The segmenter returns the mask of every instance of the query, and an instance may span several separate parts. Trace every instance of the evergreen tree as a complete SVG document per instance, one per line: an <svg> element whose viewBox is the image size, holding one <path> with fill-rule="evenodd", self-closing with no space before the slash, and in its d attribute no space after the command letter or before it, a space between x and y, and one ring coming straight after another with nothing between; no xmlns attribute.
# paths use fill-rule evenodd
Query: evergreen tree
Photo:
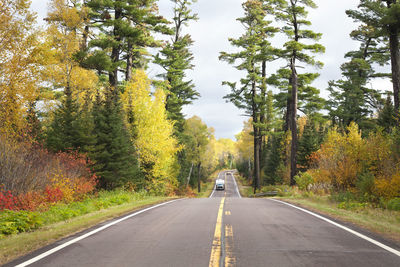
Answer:
<svg viewBox="0 0 400 267"><path fill-rule="evenodd" d="M310 165L310 156L320 148L321 143L322 139L318 130L315 124L312 120L308 119L303 131L303 133L299 140L298 157L298 161L299 171L303 172L309 169Z"/></svg>
<svg viewBox="0 0 400 267"><path fill-rule="evenodd" d="M308 53L321 53L325 51L325 48L321 45L315 42L321 38L321 34L313 32L312 30L302 29L303 27L311 25L311 22L306 19L308 13L306 9L309 8L317 8L316 4L311 0L287 0L285 5L278 5L275 14L276 18L284 23L286 25L281 29L286 35L288 40L284 45L284 49L281 56L288 61L291 73L289 81L290 84L289 99L287 107L287 112L290 123L289 123L292 136L291 146L290 177L290 183L291 185L295 184L294 176L297 174L297 148L298 144L297 121L298 99L299 77L297 71L297 61L315 66L321 67L322 63L314 60L314 57ZM310 41L315 43L310 44Z"/></svg>
<svg viewBox="0 0 400 267"><path fill-rule="evenodd" d="M320 97L320 90L310 85L319 77L319 73L305 73L303 74L298 74L298 110L307 116L314 119L319 120L322 116L319 112L324 106L325 100ZM287 92L291 92L291 83L290 85L291 70L283 68L278 70L276 74L271 75L268 80L268 83L280 89L280 93L275 95L275 105L279 111L284 114L284 120L285 122L283 128L286 131L290 128L290 115L287 111L290 103L291 97Z"/></svg>
<svg viewBox="0 0 400 267"><path fill-rule="evenodd" d="M239 61L239 65L235 66L236 69L246 71L247 76L240 81L241 87L237 88L236 83L230 82L223 82L224 85L230 86L232 92L225 97L239 108L245 110L247 115L251 116L253 121L254 151L254 192L259 188L260 174L260 155L262 139L262 131L265 121L265 111L266 85L265 81L266 63L275 59L276 51L271 45L269 39L279 30L271 25L271 21L266 20L267 14L272 12L271 6L264 3L264 1L256 0L249 0L242 4L245 13L244 17L238 19L243 25L246 31L242 36L237 39L230 38L229 40L232 45L241 49L238 53L231 53L221 52L220 56L220 60L225 60L230 64L234 64Z"/></svg>
<svg viewBox="0 0 400 267"><path fill-rule="evenodd" d="M399 44L400 22L400 4L398 0L383 0L379 1L373 0L361 0L357 10L348 10L346 13L355 20L362 23L366 27L372 28L379 36L384 38L378 39L389 47L391 64L391 74L393 85L394 106L397 116L399 115L400 99L399 100L400 80L400 48Z"/></svg>
<svg viewBox="0 0 400 267"><path fill-rule="evenodd" d="M127 0L104 1L102 0L87 0L85 4L90 9L88 27L94 28L101 34L96 34L93 40L90 41L85 51L81 51L77 57L85 67L95 69L101 74L107 74L109 78L109 82L112 87L118 87L118 74L122 71L125 75L125 80L130 80L133 67L144 67L146 61L144 58L146 47L157 47L162 44L155 40L151 34L155 32L165 33L170 31L166 28L167 21L163 17L157 14L157 9L156 0L145 0L141 1ZM86 35L88 30L86 27Z"/></svg>
<svg viewBox="0 0 400 267"><path fill-rule="evenodd" d="M284 149L282 146L282 142L284 135L284 133L280 131L276 131L272 133L271 132L266 146L266 152L264 172L266 175L264 182L265 184L270 185L280 183L282 182L282 180L277 173L280 167L283 163L283 155Z"/></svg>
<svg viewBox="0 0 400 267"><path fill-rule="evenodd" d="M70 87L66 87L64 93L65 95L57 109L55 110L53 119L47 131L46 135L46 139L47 147L54 152L63 151L63 152L71 150L79 150L83 147L84 143L82 139L82 131L79 114L79 107L72 95Z"/></svg>
<svg viewBox="0 0 400 267"><path fill-rule="evenodd" d="M41 141L43 137L42 126L41 121L39 120L36 108L37 101L30 101L28 104L27 116L26 117L27 123L28 133L30 137L37 141Z"/></svg>
<svg viewBox="0 0 400 267"><path fill-rule="evenodd" d="M133 146L131 142L125 125L118 93L116 89L107 88L105 94L104 101L99 92L96 98L93 109L94 125L94 133L96 137L96 143L90 157L93 162L93 169L99 178L99 188L110 189L122 186L129 182L137 186L141 184L139 180L139 175L137 160L134 156Z"/></svg>
<svg viewBox="0 0 400 267"><path fill-rule="evenodd" d="M349 62L343 64L341 68L344 79L329 82L330 99L327 103L327 108L333 123L345 128L352 122L356 122L362 130L367 130L372 127L371 119L367 118L375 111L381 109L382 101L380 93L376 90L367 87L368 82L375 77L385 77L389 74L375 72L372 66L375 64L384 65L388 62L390 55L387 47L381 45L382 39L379 35L376 30L370 27L361 26L350 34L353 39L360 42L360 48L355 51L348 52L345 58L351 58Z"/></svg>
<svg viewBox="0 0 400 267"><path fill-rule="evenodd" d="M377 120L377 124L384 129L385 132L390 133L392 132L392 130L396 125L396 115L392 101L390 95L388 95L384 106L380 112Z"/></svg>
<svg viewBox="0 0 400 267"><path fill-rule="evenodd" d="M196 90L192 80L186 80L186 70L192 70L194 66L192 63L193 59L193 55L189 48L193 45L193 40L189 34L182 35L184 26L188 26L189 22L198 20L197 14L193 14L189 7L197 0L171 0L175 5L173 10L174 12L173 23L174 25L171 30L173 34L172 40L167 43L160 52L160 53L155 56L155 63L161 66L165 70L165 74L158 75L168 81L167 90L167 94L166 109L168 114L168 118L175 121L175 129L179 132L183 132L184 118L182 111L182 106L190 104L201 95Z"/></svg>

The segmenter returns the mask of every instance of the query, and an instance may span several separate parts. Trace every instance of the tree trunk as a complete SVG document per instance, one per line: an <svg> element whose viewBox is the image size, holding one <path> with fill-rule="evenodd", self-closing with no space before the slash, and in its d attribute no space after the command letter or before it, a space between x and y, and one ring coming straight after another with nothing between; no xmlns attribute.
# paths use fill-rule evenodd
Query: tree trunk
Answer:
<svg viewBox="0 0 400 267"><path fill-rule="evenodd" d="M130 81L132 76L133 60L132 45L131 41L128 41L127 54L127 59L126 72L126 76L125 80L128 81Z"/></svg>
<svg viewBox="0 0 400 267"><path fill-rule="evenodd" d="M192 163L189 174L188 176L186 185L188 186L190 181L191 176L194 164L195 163Z"/></svg>
<svg viewBox="0 0 400 267"><path fill-rule="evenodd" d="M201 190L201 163L198 163L198 167L197 165L198 169L198 191L200 194Z"/></svg>
<svg viewBox="0 0 400 267"><path fill-rule="evenodd" d="M113 36L118 45L114 45L112 49L111 56L112 63L116 65L119 61L119 59L121 51L121 47L120 40L121 42L120 30L120 26L115 22L122 18L122 11L120 8L116 8L115 10L114 27L113 32ZM118 68L119 67L115 66L114 69L109 72L109 82L112 88L117 88L118 82Z"/></svg>
<svg viewBox="0 0 400 267"><path fill-rule="evenodd" d="M259 128L256 124L260 121L258 121L258 117L257 106L255 102L256 94L256 83L257 82L253 81L252 86L252 102L253 108L252 106L253 111L252 118L253 116L254 147L254 179L253 183L254 187L254 193L256 193L256 191L259 187L260 173L260 158L259 151L260 153L259 142Z"/></svg>
<svg viewBox="0 0 400 267"><path fill-rule="evenodd" d="M390 32L390 43L391 63L392 77L393 89L394 101L394 105L396 116L398 119L400 118L399 113L400 101L399 97L400 83L400 63L399 42L399 36L396 30L397 29L391 29ZM393 28L395 27L390 27Z"/></svg>
<svg viewBox="0 0 400 267"><path fill-rule="evenodd" d="M291 126L292 141L291 144L291 159L290 163L291 167L290 176L290 185L294 185L295 183L294 177L297 173L297 148L298 144L297 129L297 109L298 87L298 78L295 66L295 60L296 59L292 58L291 63L291 67L292 73L290 81L292 89L291 96L292 100L291 107L292 107L291 112L291 120L290 118Z"/></svg>
<svg viewBox="0 0 400 267"><path fill-rule="evenodd" d="M260 144L259 145L260 165L260 170L262 170L264 166L264 155L266 128L266 98L266 61L262 61L262 76L261 95L262 103L260 113L260 119L261 129L259 129L259 140Z"/></svg>
<svg viewBox="0 0 400 267"><path fill-rule="evenodd" d="M85 51L87 49L87 45L89 33L89 27L87 24L84 28L82 35L82 39L81 43L80 48L81 51Z"/></svg>

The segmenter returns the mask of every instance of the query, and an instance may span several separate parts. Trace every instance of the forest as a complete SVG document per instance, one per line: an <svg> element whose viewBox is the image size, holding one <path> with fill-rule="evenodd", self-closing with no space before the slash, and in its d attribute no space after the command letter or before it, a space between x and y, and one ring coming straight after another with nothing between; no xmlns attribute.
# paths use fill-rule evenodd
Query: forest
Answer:
<svg viewBox="0 0 400 267"><path fill-rule="evenodd" d="M342 10L359 25L349 35L360 47L345 54L346 62L340 66L342 78L329 82L329 88L317 88L313 86L323 65L317 57L326 51L319 42L322 35L309 29L312 22L307 19L308 12L318 6L311 0L248 0L243 2L243 16L237 19L244 28L241 37L228 39L234 52L221 52L219 58L244 74L240 82L226 81L222 84L231 90L225 97L249 117L236 141L228 139L216 139L213 128L207 126L197 115L187 119L182 109L200 97L193 81L186 74L194 68L192 48L194 41L186 29L200 17L191 10L196 0L171 0L173 17L170 21L158 12L157 0L117 0L113 1L91 0L50 0L44 28L38 25L29 0L0 0L0 210L44 211L58 202L67 203L83 200L89 195L104 190L110 191L118 189L155 195L172 196L190 194L201 190L201 186L214 171L225 168L236 169L252 184L255 193L270 185L287 185L322 194L345 193L352 198L381 205L394 201L400 202L400 139L399 118L400 57L399 53L400 3L396 0L360 0L356 10ZM393 87L383 92L370 87L372 80L384 77L391 79ZM164 71L151 80L146 72L150 64L156 64ZM329 90L329 99L320 97L320 90ZM282 46L274 46L277 37L286 39ZM272 64L281 64L275 73L270 72Z"/></svg>
<svg viewBox="0 0 400 267"><path fill-rule="evenodd" d="M252 182L255 193L266 186L283 184L296 185L301 189L312 193L340 195L342 200L350 200L385 207L390 203L400 203L400 149L399 104L400 70L399 59L400 3L395 0L376 1L370 0L361 0L355 10L343 10L357 25L349 35L358 45L358 49L348 52L344 55L346 62L340 66L341 79L329 81L329 88L315 88L312 83L320 77L318 71L324 64L318 59L326 50L320 43L322 34L311 30L312 21L308 20L309 11L318 8L313 0L276 0L264 1L250 0L243 3L244 16L237 19L243 25L243 35L229 40L236 53L220 52L220 59L247 74L239 83L232 81L223 82L232 90L225 98L247 113L251 119L244 124L243 131L237 136L239 153L237 169ZM382 91L372 87L374 79L389 78L393 86ZM277 47L273 45L277 37L286 39L283 46ZM276 73L270 73L272 64L281 64ZM330 93L326 100L320 96L321 89Z"/></svg>
<svg viewBox="0 0 400 267"><path fill-rule="evenodd" d="M83 200L89 195L104 190L125 190L153 195L172 196L190 194L201 189L201 185L214 170L234 164L229 152L234 150L234 141L226 139L216 140L213 129L209 127L198 117L185 118L181 107L191 104L199 95L192 80L186 78L186 72L193 68L191 46L193 42L190 35L181 33L189 23L198 19L191 9L194 0L171 0L173 19L169 21L159 14L156 0L134 1L104 1L52 0L48 2L48 10L44 26L38 26L35 15L30 9L31 2L27 0L2 0L0 8L0 210L16 210L43 211L57 203L69 203ZM150 79L146 73L149 63L158 64L163 71L156 79ZM158 51L152 54L148 51Z"/></svg>

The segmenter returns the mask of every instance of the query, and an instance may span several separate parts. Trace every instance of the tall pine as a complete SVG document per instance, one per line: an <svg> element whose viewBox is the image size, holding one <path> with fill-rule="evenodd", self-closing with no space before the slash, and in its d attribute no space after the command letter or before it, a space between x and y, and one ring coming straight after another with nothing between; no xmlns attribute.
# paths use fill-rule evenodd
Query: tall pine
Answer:
<svg viewBox="0 0 400 267"><path fill-rule="evenodd" d="M159 76L168 82L167 89L167 94L166 107L168 118L174 121L177 132L182 132L184 124L184 117L182 113L182 106L190 104L196 99L201 95L195 89L193 81L186 78L186 72L193 69L194 65L192 64L193 58L193 54L190 49L194 42L189 34L183 34L185 26L187 27L190 22L198 20L198 16L191 11L190 6L196 2L196 0L171 0L174 5L173 27L171 29L172 39L168 41L160 52L155 57L155 63L161 66L165 72Z"/></svg>
<svg viewBox="0 0 400 267"><path fill-rule="evenodd" d="M399 116L400 98L399 100L400 80L400 48L399 44L400 22L400 4L398 0L383 0L379 1L373 0L361 0L357 10L348 10L347 13L350 17L368 27L372 28L379 36L384 37L381 41L389 47L391 67L391 75L393 86L394 106L397 116Z"/></svg>
<svg viewBox="0 0 400 267"><path fill-rule="evenodd" d="M276 50L272 47L269 39L279 30L272 26L272 22L266 19L267 15L271 10L270 6L259 0L249 0L242 4L245 13L243 17L237 19L241 22L246 31L244 34L237 39L231 38L229 40L232 46L241 49L235 53L220 52L220 60L225 60L230 64L234 64L238 63L235 68L246 72L246 77L240 80L240 87L234 82L224 82L223 85L228 85L231 89L231 93L225 97L239 108L244 109L247 115L251 117L253 122L254 158L254 192L259 188L260 176L260 157L263 130L266 119L265 107L267 94L265 81L267 62L275 59Z"/></svg>
<svg viewBox="0 0 400 267"><path fill-rule="evenodd" d="M321 34L317 33L305 28L312 23L306 19L308 14L307 8L317 8L317 5L311 0L287 0L284 5L277 5L275 15L277 19L283 22L285 26L282 27L282 32L286 34L288 40L284 45L281 57L287 60L291 75L289 81L290 86L288 96L287 115L289 119L289 128L292 136L291 145L290 176L290 184L294 186L295 182L294 177L297 173L297 154L298 144L297 121L298 102L299 80L299 76L297 72L299 62L318 67L322 67L322 63L315 60L313 54L318 53L322 53L326 50L321 44L315 43L321 38Z"/></svg>

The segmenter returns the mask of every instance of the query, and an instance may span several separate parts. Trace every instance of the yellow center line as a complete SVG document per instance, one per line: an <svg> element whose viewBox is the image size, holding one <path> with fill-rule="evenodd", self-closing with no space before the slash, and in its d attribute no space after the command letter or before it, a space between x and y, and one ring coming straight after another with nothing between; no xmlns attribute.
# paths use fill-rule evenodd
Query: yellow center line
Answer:
<svg viewBox="0 0 400 267"><path fill-rule="evenodd" d="M223 211L225 198L224 196L221 200L218 212L217 219L214 236L213 240L212 247L209 264L209 267L218 267L220 266L221 252L221 233L222 221Z"/></svg>
<svg viewBox="0 0 400 267"><path fill-rule="evenodd" d="M228 267L235 266L236 264L236 260L234 256L233 255L233 229L232 225L227 224L226 226L225 224L225 252L224 267Z"/></svg>

